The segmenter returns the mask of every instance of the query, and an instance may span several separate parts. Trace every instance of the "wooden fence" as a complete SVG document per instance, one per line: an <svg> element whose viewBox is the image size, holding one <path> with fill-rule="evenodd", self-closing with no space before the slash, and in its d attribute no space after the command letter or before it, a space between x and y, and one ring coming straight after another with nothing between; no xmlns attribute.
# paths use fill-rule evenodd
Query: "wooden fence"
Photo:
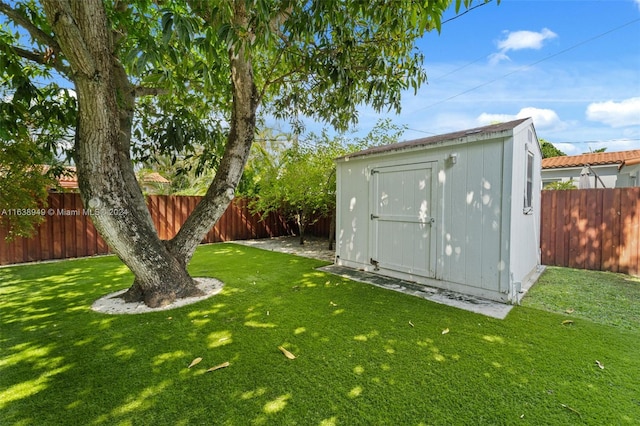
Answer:
<svg viewBox="0 0 640 426"><path fill-rule="evenodd" d="M38 227L35 235L31 238L17 238L10 242L5 241L6 229L0 225L0 265L20 263L44 260L82 257L110 253L109 248L95 228L89 215L84 213L84 208L78 193L51 193L49 197L44 222ZM208 233L201 242L205 243L273 237L294 234L294 227L278 214L271 214L262 222L259 215L250 213L247 199L236 199L229 206L218 222ZM147 204L157 231L161 239L169 239L174 236L201 198L194 196L166 196L152 195L147 198ZM328 235L328 220L323 220L309 228L310 235Z"/></svg>
<svg viewBox="0 0 640 426"><path fill-rule="evenodd" d="M542 191L541 228L541 243L542 263L548 265L617 272L640 275L640 188L617 188L557 191ZM50 194L46 218L32 238L17 238L11 242L5 241L6 229L0 226L0 265L55 259L82 257L109 253L109 248L96 231L88 215L83 214L83 206L78 193ZM271 214L262 222L258 215L250 213L247 199L235 199L218 222L203 239L203 243L271 237L294 234L294 227L279 215ZM172 238L199 201L200 197L156 196L147 197L147 203L155 226L161 239ZM323 219L307 229L310 235L327 236L329 229L329 219Z"/></svg>
<svg viewBox="0 0 640 426"><path fill-rule="evenodd" d="M610 271L636 275L640 274L640 187L629 188L570 190L559 191L555 190L542 191L541 239L542 263L546 265L561 266L582 269Z"/></svg>

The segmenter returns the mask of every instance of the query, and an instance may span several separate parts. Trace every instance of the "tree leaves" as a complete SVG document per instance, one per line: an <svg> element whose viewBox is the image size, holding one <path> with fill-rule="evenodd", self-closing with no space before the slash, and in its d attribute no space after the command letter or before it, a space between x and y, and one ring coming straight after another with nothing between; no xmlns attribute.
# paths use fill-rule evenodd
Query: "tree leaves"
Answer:
<svg viewBox="0 0 640 426"><path fill-rule="evenodd" d="M198 364L202 361L203 358L201 357L197 357L190 363L188 367L189 369Z"/></svg>
<svg viewBox="0 0 640 426"><path fill-rule="evenodd" d="M206 372L212 372L230 366L230 364L227 360L227 362L222 363L207 369ZM189 364L188 369L190 369L195 366L199 364L203 361L203 357L198 357L194 359L193 359L191 363Z"/></svg>
<svg viewBox="0 0 640 426"><path fill-rule="evenodd" d="M224 363L217 365L206 370L206 372L212 372L216 370L228 367L231 364L228 362L224 362Z"/></svg>
<svg viewBox="0 0 640 426"><path fill-rule="evenodd" d="M292 353L288 351L288 350L281 346L279 346L278 349L283 353L285 357L291 360L295 359L297 357Z"/></svg>

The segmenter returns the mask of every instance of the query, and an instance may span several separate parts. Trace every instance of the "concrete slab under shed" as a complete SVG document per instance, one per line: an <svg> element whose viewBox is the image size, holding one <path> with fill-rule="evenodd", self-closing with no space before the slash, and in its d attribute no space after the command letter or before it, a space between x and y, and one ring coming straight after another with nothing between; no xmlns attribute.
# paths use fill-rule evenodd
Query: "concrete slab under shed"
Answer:
<svg viewBox="0 0 640 426"><path fill-rule="evenodd" d="M317 269L319 270L360 282L366 283L387 289L404 293L449 306L465 310L498 319L504 319L513 307L513 305L509 305L459 293L417 284L407 281L401 280L337 265L328 265Z"/></svg>

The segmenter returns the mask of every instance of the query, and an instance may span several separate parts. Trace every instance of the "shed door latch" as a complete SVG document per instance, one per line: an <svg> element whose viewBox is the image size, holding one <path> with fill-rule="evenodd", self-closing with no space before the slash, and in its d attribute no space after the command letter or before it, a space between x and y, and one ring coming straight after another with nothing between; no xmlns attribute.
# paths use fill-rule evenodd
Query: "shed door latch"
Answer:
<svg viewBox="0 0 640 426"><path fill-rule="evenodd" d="M374 215L373 212L370 216L371 220L378 219L379 217L378 215Z"/></svg>

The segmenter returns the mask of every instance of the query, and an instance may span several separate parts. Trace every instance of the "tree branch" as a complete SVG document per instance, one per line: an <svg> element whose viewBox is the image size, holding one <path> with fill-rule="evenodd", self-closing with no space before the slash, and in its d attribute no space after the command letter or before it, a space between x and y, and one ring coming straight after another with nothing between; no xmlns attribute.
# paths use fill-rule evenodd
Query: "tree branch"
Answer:
<svg viewBox="0 0 640 426"><path fill-rule="evenodd" d="M0 0L0 13L4 14L16 24L28 31L32 38L39 41L39 42L48 46L53 50L56 55L61 51L60 47L54 38L50 35L46 33L35 25L26 17L17 10Z"/></svg>
<svg viewBox="0 0 640 426"><path fill-rule="evenodd" d="M18 56L36 63L47 66L52 66L56 70L69 78L71 74L71 69L67 66L63 64L61 60L50 50L45 52L31 51L15 46L11 46L11 48Z"/></svg>
<svg viewBox="0 0 640 426"><path fill-rule="evenodd" d="M170 93L167 89L141 86L136 86L134 89L134 95L137 99L137 97L148 96L156 96Z"/></svg>
<svg viewBox="0 0 640 426"><path fill-rule="evenodd" d="M96 73L97 67L95 60L85 43L83 35L75 22L70 3L65 0L44 0L43 3L46 15L54 31L58 35L58 39L74 44L74 48L67 48L68 60L71 64L73 70L84 74L91 77Z"/></svg>

